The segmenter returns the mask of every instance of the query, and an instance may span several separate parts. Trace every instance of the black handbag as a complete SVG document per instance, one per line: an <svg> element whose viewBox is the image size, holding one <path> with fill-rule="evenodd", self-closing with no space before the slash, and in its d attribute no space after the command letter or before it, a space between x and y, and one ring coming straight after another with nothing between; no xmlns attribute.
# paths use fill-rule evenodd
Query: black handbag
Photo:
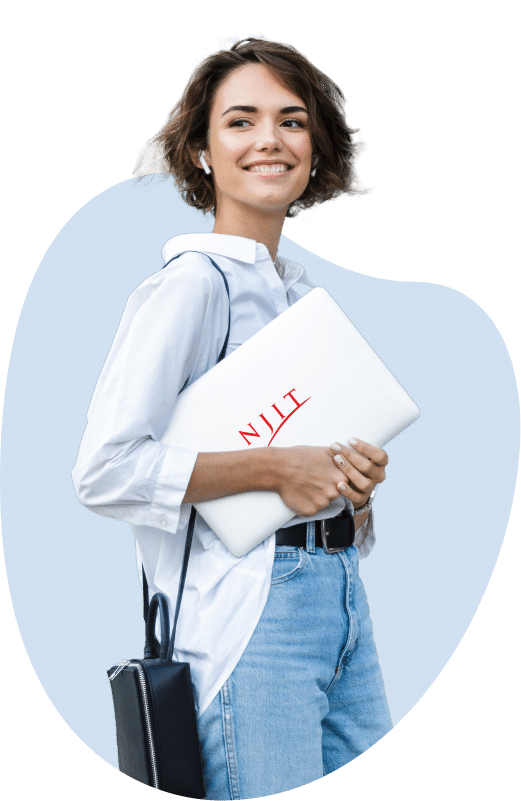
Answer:
<svg viewBox="0 0 521 801"><path fill-rule="evenodd" d="M192 798L204 799L206 794L203 776L203 768L189 663L172 660L178 618L187 569L197 510L192 506L188 527L173 625L170 633L168 598L162 593L157 593L148 602L148 584L143 567L143 608L146 625L144 659L123 660L107 672L110 680L115 714L119 770L127 775L145 784L170 793ZM155 637L155 625L158 609L160 614L161 643ZM224 358L229 336L230 316L229 312L227 334L218 361ZM223 272L208 255L212 263L222 275L229 299L229 287Z"/></svg>
<svg viewBox="0 0 521 801"><path fill-rule="evenodd" d="M173 794L200 799L205 797L202 762L189 663L172 661L175 633L196 515L196 510L192 506L173 627L170 635L168 601L164 593L156 593L151 599L147 613L144 659L125 660L107 671L110 681L115 713L119 767L120 771L143 783ZM161 633L160 651L158 655L154 633L158 609L160 613ZM144 587L148 590L143 569Z"/></svg>

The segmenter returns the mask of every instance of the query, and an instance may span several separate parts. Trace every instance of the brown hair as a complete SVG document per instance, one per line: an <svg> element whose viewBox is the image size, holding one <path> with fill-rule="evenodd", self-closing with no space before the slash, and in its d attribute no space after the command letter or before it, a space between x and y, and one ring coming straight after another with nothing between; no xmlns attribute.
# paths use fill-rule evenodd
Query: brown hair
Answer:
<svg viewBox="0 0 521 801"><path fill-rule="evenodd" d="M185 201L190 205L205 212L215 213L215 195L212 176L195 166L192 156L198 151L206 148L209 116L212 100L220 83L233 70L247 64L256 63L266 65L288 89L300 97L307 104L313 152L319 157L316 175L312 177L302 195L290 205L286 216L293 217L299 210L338 196L342 193L356 193L360 191L354 186L356 179L353 163L357 147L351 137L358 130L349 128L344 117L343 107L344 97L339 87L292 46L255 38L239 40L228 50L222 50L206 58L194 71L179 102L173 108L165 125L148 144L160 152L164 171L172 174ZM134 172L142 177L147 174L143 154Z"/></svg>

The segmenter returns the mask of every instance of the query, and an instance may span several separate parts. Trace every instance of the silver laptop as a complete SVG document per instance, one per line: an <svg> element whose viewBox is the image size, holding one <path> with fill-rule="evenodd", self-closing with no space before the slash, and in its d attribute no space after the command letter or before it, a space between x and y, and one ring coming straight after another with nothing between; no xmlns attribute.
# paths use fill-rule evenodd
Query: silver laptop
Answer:
<svg viewBox="0 0 521 801"><path fill-rule="evenodd" d="M345 444L352 435L381 448L419 416L419 409L326 290L315 287L186 389L178 398L172 417L162 438L163 443L205 452L244 450L258 447L304 445L328 445L339 438ZM295 515L276 492L256 491L242 493L196 504L197 510L233 555L242 557Z"/></svg>

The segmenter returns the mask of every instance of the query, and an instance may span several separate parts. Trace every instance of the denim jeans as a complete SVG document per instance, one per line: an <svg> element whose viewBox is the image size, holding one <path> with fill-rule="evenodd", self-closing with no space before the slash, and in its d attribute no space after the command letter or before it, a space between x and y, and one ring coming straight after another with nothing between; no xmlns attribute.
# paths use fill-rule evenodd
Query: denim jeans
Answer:
<svg viewBox="0 0 521 801"><path fill-rule="evenodd" d="M328 554L321 548L315 548L309 525L307 547L276 546L270 591L264 610L252 636L236 667L198 721L208 800L249 799L278 793L307 784L341 767L366 750L391 729L392 725L374 641L365 592L358 574L358 552L354 546L340 553Z"/></svg>

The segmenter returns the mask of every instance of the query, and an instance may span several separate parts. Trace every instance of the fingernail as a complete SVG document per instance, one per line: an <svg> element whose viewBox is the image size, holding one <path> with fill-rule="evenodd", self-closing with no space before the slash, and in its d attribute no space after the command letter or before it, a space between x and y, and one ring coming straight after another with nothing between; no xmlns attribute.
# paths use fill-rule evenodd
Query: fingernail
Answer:
<svg viewBox="0 0 521 801"><path fill-rule="evenodd" d="M337 486L340 491L345 492L347 489L347 487L345 483L339 483Z"/></svg>
<svg viewBox="0 0 521 801"><path fill-rule="evenodd" d="M355 438L352 437L348 439L349 444L353 446L356 446L358 442L359 441Z"/></svg>
<svg viewBox="0 0 521 801"><path fill-rule="evenodd" d="M345 463L344 459L339 455L335 455L337 456L334 456L334 460L338 465L343 466Z"/></svg>
<svg viewBox="0 0 521 801"><path fill-rule="evenodd" d="M338 452L340 452L342 448L341 449L341 445L337 442L334 442L330 445L331 449L332 449Z"/></svg>

